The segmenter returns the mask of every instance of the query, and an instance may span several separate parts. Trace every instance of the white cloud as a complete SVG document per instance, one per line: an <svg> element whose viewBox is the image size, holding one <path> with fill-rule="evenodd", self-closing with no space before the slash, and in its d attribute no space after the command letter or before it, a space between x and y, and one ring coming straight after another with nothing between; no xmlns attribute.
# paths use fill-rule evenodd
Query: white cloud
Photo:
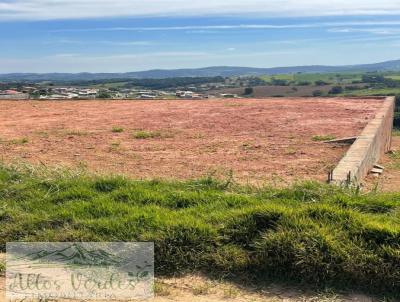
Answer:
<svg viewBox="0 0 400 302"><path fill-rule="evenodd" d="M117 46L149 46L157 44L156 42L148 41L122 41L102 40L96 40L92 41L82 40L76 40L63 39L59 40L48 42L48 44L60 43L61 44L77 44L90 45L99 44Z"/></svg>
<svg viewBox="0 0 400 302"><path fill-rule="evenodd" d="M400 2L396 0L332 0L328 1L316 0L246 0L199 0L195 1L179 0L55 0L10 0L0 2L0 20L35 20L66 19L135 16L208 15L251 14L274 17L279 16L313 16L336 15L369 15L400 14Z"/></svg>
<svg viewBox="0 0 400 302"><path fill-rule="evenodd" d="M242 24L234 25L230 24L220 25L199 25L179 26L135 27L106 27L78 29L67 29L51 30L51 32L81 32L104 31L134 31L138 32L155 31L186 31L186 33L206 34L211 33L216 33L223 30L234 30L238 29L257 30L290 29L303 29L310 28L333 27L340 27L357 26L361 27L366 26L400 26L400 21L353 21L351 22L329 22L307 23L285 24L275 25L277 24ZM330 30L337 30L337 32L349 32L349 29L336 29L334 28Z"/></svg>
<svg viewBox="0 0 400 302"><path fill-rule="evenodd" d="M377 27L375 28L335 28L329 29L329 32L342 33L368 33L376 35L395 35L400 34L400 28L387 28Z"/></svg>

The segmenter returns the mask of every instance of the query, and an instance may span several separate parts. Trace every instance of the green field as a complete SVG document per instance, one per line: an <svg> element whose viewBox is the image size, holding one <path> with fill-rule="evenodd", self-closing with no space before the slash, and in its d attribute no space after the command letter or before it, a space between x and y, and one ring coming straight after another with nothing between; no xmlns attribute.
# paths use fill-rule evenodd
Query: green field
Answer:
<svg viewBox="0 0 400 302"><path fill-rule="evenodd" d="M182 182L139 181L116 176L105 177L89 175L83 171L53 170L32 166L22 167L2 166L0 168L0 248L4 252L6 242L15 241L154 241L156 249L156 274L160 276L190 272L200 272L217 277L230 276L252 277L256 280L282 280L319 287L359 288L377 294L399 297L400 289L400 193L393 194L361 193L321 184L306 183L280 189L269 187L256 188L239 186L229 181L219 181L209 178Z"/></svg>
<svg viewBox="0 0 400 302"><path fill-rule="evenodd" d="M359 73L342 73L338 74L334 73L319 73L315 74L309 73L311 74L305 73L298 73L296 74L285 74L269 75L261 76L260 78L269 83L272 79L285 80L291 82L297 83L304 82L309 82L313 83L316 81L321 80L328 83L333 84L339 83L348 84L354 81L361 81L363 75Z"/></svg>
<svg viewBox="0 0 400 302"><path fill-rule="evenodd" d="M307 81L314 82L320 80L330 83L334 84L337 83L350 83L353 81L360 81L361 79L361 74L347 73L335 74L329 73L327 74L298 74L295 76L295 80L298 81Z"/></svg>
<svg viewBox="0 0 400 302"><path fill-rule="evenodd" d="M268 82L272 80L272 78L278 79L281 80L294 81L295 79L295 75L293 74L280 74L276 75L269 75L261 76L260 78L265 81Z"/></svg>
<svg viewBox="0 0 400 302"><path fill-rule="evenodd" d="M400 80L400 74L388 74L385 76L394 80Z"/></svg>
<svg viewBox="0 0 400 302"><path fill-rule="evenodd" d="M354 96L375 96L396 95L400 95L400 88L387 88L377 89L371 88L373 89L362 89L354 91L347 91L341 95Z"/></svg>

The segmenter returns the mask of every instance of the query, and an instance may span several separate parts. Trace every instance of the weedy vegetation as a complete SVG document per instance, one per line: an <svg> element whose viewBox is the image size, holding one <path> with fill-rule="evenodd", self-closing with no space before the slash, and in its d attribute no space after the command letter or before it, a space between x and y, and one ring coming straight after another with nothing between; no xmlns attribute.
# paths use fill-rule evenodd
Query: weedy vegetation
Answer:
<svg viewBox="0 0 400 302"><path fill-rule="evenodd" d="M398 170L399 168L400 170L400 151L393 151L390 155L391 162L390 164L390 168Z"/></svg>
<svg viewBox="0 0 400 302"><path fill-rule="evenodd" d="M327 141L336 139L336 136L332 135L315 135L317 136L313 136L312 139L314 141Z"/></svg>
<svg viewBox="0 0 400 302"><path fill-rule="evenodd" d="M17 145L21 145L25 144L29 142L28 138L27 138L23 137L25 138L14 139L9 142L12 144Z"/></svg>
<svg viewBox="0 0 400 302"><path fill-rule="evenodd" d="M367 291L400 297L400 193L384 194L373 193L363 194L346 189L310 182L279 189L272 187L254 188L208 178L183 182L171 181L139 181L117 176L99 176L68 170L49 170L45 168L0 165L0 249L4 252L6 242L17 241L154 241L156 251L156 275L161 276L191 272L200 272L222 276L249 276L261 280L291 280L298 283L324 287L359 288Z"/></svg>
<svg viewBox="0 0 400 302"><path fill-rule="evenodd" d="M113 127L112 130L113 133L121 133L125 130L121 127Z"/></svg>
<svg viewBox="0 0 400 302"><path fill-rule="evenodd" d="M168 285L163 283L160 281L156 280L154 284L154 291L155 295L160 296L167 296L171 295L171 293L170 289Z"/></svg>
<svg viewBox="0 0 400 302"><path fill-rule="evenodd" d="M89 135L89 132L81 130L69 130L65 132L65 135L68 136L85 136Z"/></svg>
<svg viewBox="0 0 400 302"><path fill-rule="evenodd" d="M6 269L5 264L4 262L0 261L0 276L4 276L5 272Z"/></svg>
<svg viewBox="0 0 400 302"><path fill-rule="evenodd" d="M155 131L151 131L141 130L139 131L135 131L133 134L133 138L138 139L152 139L159 138L157 139L164 138L170 138L174 136L170 133L164 132L159 130Z"/></svg>

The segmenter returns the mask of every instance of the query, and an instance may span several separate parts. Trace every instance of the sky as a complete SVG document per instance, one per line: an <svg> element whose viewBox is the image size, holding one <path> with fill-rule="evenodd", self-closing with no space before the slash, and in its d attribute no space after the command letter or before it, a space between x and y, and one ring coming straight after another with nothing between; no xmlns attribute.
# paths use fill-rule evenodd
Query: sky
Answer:
<svg viewBox="0 0 400 302"><path fill-rule="evenodd" d="M267 67L307 65L340 65L369 63L400 59L400 0L323 0L201 0L79 0L0 0L0 73L29 72L124 72L154 69L194 68L212 66L234 66Z"/></svg>

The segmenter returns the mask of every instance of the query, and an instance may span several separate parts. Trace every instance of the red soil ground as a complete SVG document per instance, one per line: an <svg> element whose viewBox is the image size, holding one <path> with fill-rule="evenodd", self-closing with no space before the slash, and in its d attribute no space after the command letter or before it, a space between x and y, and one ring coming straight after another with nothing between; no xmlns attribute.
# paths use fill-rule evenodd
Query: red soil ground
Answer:
<svg viewBox="0 0 400 302"><path fill-rule="evenodd" d="M384 155L381 159L379 163L385 167L384 172L379 178L369 175L366 179L366 185L367 189L371 190L375 190L387 192L399 192L400 188L400 158L392 156L395 154L400 154L400 136L393 136L392 141L391 152Z"/></svg>
<svg viewBox="0 0 400 302"><path fill-rule="evenodd" d="M327 171L335 166L348 148L312 141L314 135L333 135L339 138L358 135L381 104L381 99L344 99L294 98L289 99L204 100L194 101L0 101L0 151L4 162L25 161L49 165L86 166L92 171L125 174L139 178L172 178L183 179L200 177L216 171L219 175L232 171L235 178L242 182L263 182L282 178L286 180L311 179L325 180ZM162 137L142 139L134 138L134 132L140 130L158 132ZM113 127L120 127L125 130L120 133L111 132Z"/></svg>

